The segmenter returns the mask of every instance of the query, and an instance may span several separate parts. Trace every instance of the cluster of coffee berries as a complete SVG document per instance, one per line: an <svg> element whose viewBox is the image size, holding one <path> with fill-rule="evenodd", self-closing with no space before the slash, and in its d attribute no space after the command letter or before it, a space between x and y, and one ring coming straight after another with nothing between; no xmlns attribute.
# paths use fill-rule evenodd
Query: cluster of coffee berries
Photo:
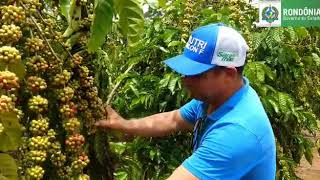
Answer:
<svg viewBox="0 0 320 180"><path fill-rule="evenodd" d="M85 141L84 137L80 134L75 134L73 135L72 135L68 137L67 138L65 142L67 150L71 152L77 152L81 151L81 149L83 145L85 142Z"/></svg>
<svg viewBox="0 0 320 180"><path fill-rule="evenodd" d="M89 161L89 159L87 155L83 154L80 155L80 156L71 163L71 169L72 171L77 173L81 173L84 168L88 165Z"/></svg>
<svg viewBox="0 0 320 180"><path fill-rule="evenodd" d="M45 46L42 39L38 38L39 37L35 37L33 38L27 38L25 45L26 46L26 50L31 52L32 53L38 52L44 49Z"/></svg>
<svg viewBox="0 0 320 180"><path fill-rule="evenodd" d="M36 166L28 168L26 171L26 173L29 179L33 179L38 180L42 179L44 174L44 169L40 166L36 165Z"/></svg>
<svg viewBox="0 0 320 180"><path fill-rule="evenodd" d="M35 96L33 96L29 101L28 105L30 110L34 112L40 113L46 110L47 110L48 104L48 100L44 98L39 95Z"/></svg>
<svg viewBox="0 0 320 180"><path fill-rule="evenodd" d="M27 160L34 163L40 163L45 161L47 156L47 155L46 151L40 150L32 150L28 152L26 156Z"/></svg>
<svg viewBox="0 0 320 180"><path fill-rule="evenodd" d="M182 34L181 36L182 40L187 41L189 36L190 30L192 28L191 25L194 20L195 19L193 19L195 15L194 14L195 8L194 10L195 2L192 0L187 0L185 9L184 16L182 23Z"/></svg>
<svg viewBox="0 0 320 180"><path fill-rule="evenodd" d="M78 103L78 110L81 111L85 111L88 107L89 105L87 100L81 98L77 99L79 100Z"/></svg>
<svg viewBox="0 0 320 180"><path fill-rule="evenodd" d="M15 6L11 5L7 6L4 6L0 7L0 13L1 21L3 24L7 24L20 23L24 21L26 17L25 14L25 13L22 7Z"/></svg>
<svg viewBox="0 0 320 180"><path fill-rule="evenodd" d="M82 63L83 57L78 53L77 53L73 55L72 60L74 65L78 66Z"/></svg>
<svg viewBox="0 0 320 180"><path fill-rule="evenodd" d="M58 151L54 152L51 156L50 159L53 165L55 165L57 167L63 167L64 163L65 165L66 160L66 156L60 151Z"/></svg>
<svg viewBox="0 0 320 180"><path fill-rule="evenodd" d="M27 83L27 89L32 92L38 92L47 88L47 85L44 79L41 78L36 76L30 76L29 78L28 76Z"/></svg>
<svg viewBox="0 0 320 180"><path fill-rule="evenodd" d="M44 135L48 132L49 124L49 123L47 118L41 118L43 119L33 120L31 121L29 129L32 134L35 135Z"/></svg>
<svg viewBox="0 0 320 180"><path fill-rule="evenodd" d="M41 8L42 4L38 1L40 0L22 0L22 1L26 6L27 9L31 12L36 12L37 10L37 9Z"/></svg>
<svg viewBox="0 0 320 180"><path fill-rule="evenodd" d="M62 105L62 107L60 109L60 113L61 113L63 117L68 118L76 117L75 116L77 112L77 108L76 105L72 102L67 104Z"/></svg>
<svg viewBox="0 0 320 180"><path fill-rule="evenodd" d="M5 90L6 91L10 91L8 92L15 91L18 87L19 89L19 84L18 82L19 80L15 73L13 73L9 71L0 71L0 88Z"/></svg>
<svg viewBox="0 0 320 180"><path fill-rule="evenodd" d="M68 70L63 70L63 72L59 74L58 74L54 77L53 84L59 86L59 85L62 86L66 85L70 79L71 77L71 72L66 71Z"/></svg>
<svg viewBox="0 0 320 180"><path fill-rule="evenodd" d="M67 102L71 100L73 98L74 94L74 90L70 87L65 87L65 88L58 90L58 99L62 102Z"/></svg>
<svg viewBox="0 0 320 180"><path fill-rule="evenodd" d="M0 100L0 112L8 112L13 111L14 107L14 103L11 97L9 97L5 95L1 95Z"/></svg>
<svg viewBox="0 0 320 180"><path fill-rule="evenodd" d="M41 72L45 72L48 68L49 67L47 62L46 62L44 58L38 55L39 56L33 56L26 64L29 71L32 72L38 73Z"/></svg>
<svg viewBox="0 0 320 180"><path fill-rule="evenodd" d="M9 43L14 43L18 42L21 37L22 37L22 33L19 26L13 25L15 24L12 24L8 25L2 25L1 29L0 30L0 44Z"/></svg>
<svg viewBox="0 0 320 180"><path fill-rule="evenodd" d="M3 46L1 47L0 48L0 62L7 63L7 64L18 63L21 61L21 56L19 52L16 48L9 46Z"/></svg>
<svg viewBox="0 0 320 180"><path fill-rule="evenodd" d="M89 88L85 93L86 98L89 99L93 99L98 96L98 91L97 87L91 87L93 88Z"/></svg>
<svg viewBox="0 0 320 180"><path fill-rule="evenodd" d="M47 150L48 148L51 144L48 137L44 136L34 136L29 139L29 142L28 147L32 150Z"/></svg>
<svg viewBox="0 0 320 180"><path fill-rule="evenodd" d="M84 78L80 80L82 86L86 88L89 88L94 86L94 78L91 76Z"/></svg>
<svg viewBox="0 0 320 180"><path fill-rule="evenodd" d="M70 134L74 134L75 133L79 130L80 126L80 121L76 118L69 118L71 119L67 119L64 123L63 125L65 130Z"/></svg>
<svg viewBox="0 0 320 180"><path fill-rule="evenodd" d="M89 76L89 71L88 67L84 66L80 66L79 71L79 75L81 78L85 78Z"/></svg>
<svg viewBox="0 0 320 180"><path fill-rule="evenodd" d="M49 129L47 133L47 138L48 136L49 140L55 140L56 132L55 133L54 129Z"/></svg>

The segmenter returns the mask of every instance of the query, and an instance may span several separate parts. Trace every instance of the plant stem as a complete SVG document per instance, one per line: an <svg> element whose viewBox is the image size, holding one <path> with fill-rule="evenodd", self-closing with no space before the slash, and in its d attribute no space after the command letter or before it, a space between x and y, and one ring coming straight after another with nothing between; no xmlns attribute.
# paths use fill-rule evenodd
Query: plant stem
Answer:
<svg viewBox="0 0 320 180"><path fill-rule="evenodd" d="M117 90L121 83L121 81L119 81L114 87L108 96L106 104L107 105L111 104L110 103L110 102L115 94L116 90ZM134 64L132 64L132 66L131 64L123 74L124 75L128 74L131 69L133 68Z"/></svg>
<svg viewBox="0 0 320 180"><path fill-rule="evenodd" d="M68 54L71 58L73 57L69 50L59 41L57 41L64 49ZM45 23L45 21L42 16L40 12L38 10L37 13L38 15L42 21L43 22ZM55 34L54 33L50 27L49 29L51 34Z"/></svg>
<svg viewBox="0 0 320 180"><path fill-rule="evenodd" d="M56 54L50 44L46 38L43 34L42 30L41 29L38 25L34 19L32 15L30 15L31 20L35 26L36 26L40 33L41 38L44 39L48 46L50 50L53 54L57 60L61 61L60 59ZM21 5L24 9L25 11L26 9L26 8L23 3L20 3Z"/></svg>

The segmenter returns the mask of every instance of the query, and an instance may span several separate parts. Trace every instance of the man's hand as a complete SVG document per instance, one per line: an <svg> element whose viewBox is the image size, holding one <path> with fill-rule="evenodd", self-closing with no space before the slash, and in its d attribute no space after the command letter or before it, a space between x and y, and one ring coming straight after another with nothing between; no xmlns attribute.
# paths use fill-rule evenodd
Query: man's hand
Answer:
<svg viewBox="0 0 320 180"><path fill-rule="evenodd" d="M122 117L114 110L110 107L112 106L108 106L105 108L107 119L105 120L101 120L96 122L95 124L97 127L106 128L106 129L109 128L119 130L123 129L123 128L127 121Z"/></svg>
<svg viewBox="0 0 320 180"><path fill-rule="evenodd" d="M101 120L95 123L97 127L114 129L130 135L134 135L148 137L157 137L164 136L177 131L182 130L193 130L193 125L184 120L181 116L179 110L176 110L168 112L160 113L145 117L144 118L127 120L123 118L115 111L109 106L107 106L106 109L107 120Z"/></svg>

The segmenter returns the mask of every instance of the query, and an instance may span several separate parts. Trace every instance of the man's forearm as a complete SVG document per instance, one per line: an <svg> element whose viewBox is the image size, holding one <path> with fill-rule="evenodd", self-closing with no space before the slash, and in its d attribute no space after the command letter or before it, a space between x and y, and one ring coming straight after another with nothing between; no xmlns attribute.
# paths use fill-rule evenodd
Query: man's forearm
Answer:
<svg viewBox="0 0 320 180"><path fill-rule="evenodd" d="M189 129L189 125L183 124L187 122L181 122L177 120L177 118L181 118L179 112L177 111L172 111L170 112L161 113L138 119L134 119L125 121L122 126L120 130L126 133L134 135L149 137L157 137L167 135L171 133L178 131L176 130Z"/></svg>

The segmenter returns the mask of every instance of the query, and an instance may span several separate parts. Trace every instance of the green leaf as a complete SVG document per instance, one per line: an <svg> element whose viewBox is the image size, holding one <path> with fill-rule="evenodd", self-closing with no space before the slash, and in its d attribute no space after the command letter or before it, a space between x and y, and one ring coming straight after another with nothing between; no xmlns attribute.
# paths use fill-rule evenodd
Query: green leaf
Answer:
<svg viewBox="0 0 320 180"><path fill-rule="evenodd" d="M304 154L307 161L308 161L310 165L312 165L313 155L312 147L311 143L307 140L305 140L304 145L305 150Z"/></svg>
<svg viewBox="0 0 320 180"><path fill-rule="evenodd" d="M175 88L179 79L179 77L174 77L173 79L172 77L168 85L168 89L170 90L172 94L174 94Z"/></svg>
<svg viewBox="0 0 320 180"><path fill-rule="evenodd" d="M113 1L111 0L96 0L95 3L94 15L95 15L92 26L91 27L91 31L90 38L88 44L88 48L89 52L93 52L97 50L105 41L105 39L107 35L111 30L112 26L113 12Z"/></svg>
<svg viewBox="0 0 320 180"><path fill-rule="evenodd" d="M119 16L119 26L122 33L128 38L128 42L129 46L139 40L141 32L143 31L144 23L144 17L142 8L140 2L137 0L114 0L114 2L117 12Z"/></svg>
<svg viewBox="0 0 320 180"><path fill-rule="evenodd" d="M22 133L21 130L20 124L16 114L12 112L8 113L1 113L0 116L0 121L3 125L4 127L4 131L0 136L0 151L6 152L7 151L12 150L16 150L17 149L20 142L20 138Z"/></svg>
<svg viewBox="0 0 320 180"><path fill-rule="evenodd" d="M118 171L120 172L115 172L114 175L116 180L127 180L128 178L128 173L124 171Z"/></svg>
<svg viewBox="0 0 320 180"><path fill-rule="evenodd" d="M61 13L67 20L69 23L70 19L70 18L68 14L69 14L70 6L70 0L59 0L59 4Z"/></svg>
<svg viewBox="0 0 320 180"><path fill-rule="evenodd" d="M0 175L0 180L10 180L1 174Z"/></svg>
<svg viewBox="0 0 320 180"><path fill-rule="evenodd" d="M158 0L158 5L160 8L164 8L166 5L166 0Z"/></svg>
<svg viewBox="0 0 320 180"><path fill-rule="evenodd" d="M299 38L299 40L303 40L308 37L310 37L310 35L308 31L305 27L300 27L296 29L296 32Z"/></svg>
<svg viewBox="0 0 320 180"><path fill-rule="evenodd" d="M69 16L68 14L69 19L68 26L63 35L63 37L68 37L80 29L81 17L81 12L82 14L81 7L76 5L76 0L72 0L71 3L69 11Z"/></svg>
<svg viewBox="0 0 320 180"><path fill-rule="evenodd" d="M319 66L320 64L320 60L319 56L315 53L312 53L312 57L317 66Z"/></svg>
<svg viewBox="0 0 320 180"><path fill-rule="evenodd" d="M277 103L271 99L268 99L268 102L272 105L273 109L277 115L279 113L279 109Z"/></svg>
<svg viewBox="0 0 320 180"><path fill-rule="evenodd" d="M171 41L168 45L168 47L178 46L182 44L182 42L180 41Z"/></svg>
<svg viewBox="0 0 320 180"><path fill-rule="evenodd" d="M25 68L23 63L21 62L16 63L8 64L7 69L8 70L16 74L19 79L22 80L25 74ZM6 65L5 65L2 63L0 63L0 70L2 70L2 71L6 69Z"/></svg>
<svg viewBox="0 0 320 180"><path fill-rule="evenodd" d="M17 170L17 166L15 160L9 155L4 153L0 153L0 179L3 180L5 180L1 177L4 177L11 180L16 180L18 179Z"/></svg>
<svg viewBox="0 0 320 180"><path fill-rule="evenodd" d="M124 142L109 142L110 149L114 151L115 153L120 155L124 153L126 149L127 144Z"/></svg>

